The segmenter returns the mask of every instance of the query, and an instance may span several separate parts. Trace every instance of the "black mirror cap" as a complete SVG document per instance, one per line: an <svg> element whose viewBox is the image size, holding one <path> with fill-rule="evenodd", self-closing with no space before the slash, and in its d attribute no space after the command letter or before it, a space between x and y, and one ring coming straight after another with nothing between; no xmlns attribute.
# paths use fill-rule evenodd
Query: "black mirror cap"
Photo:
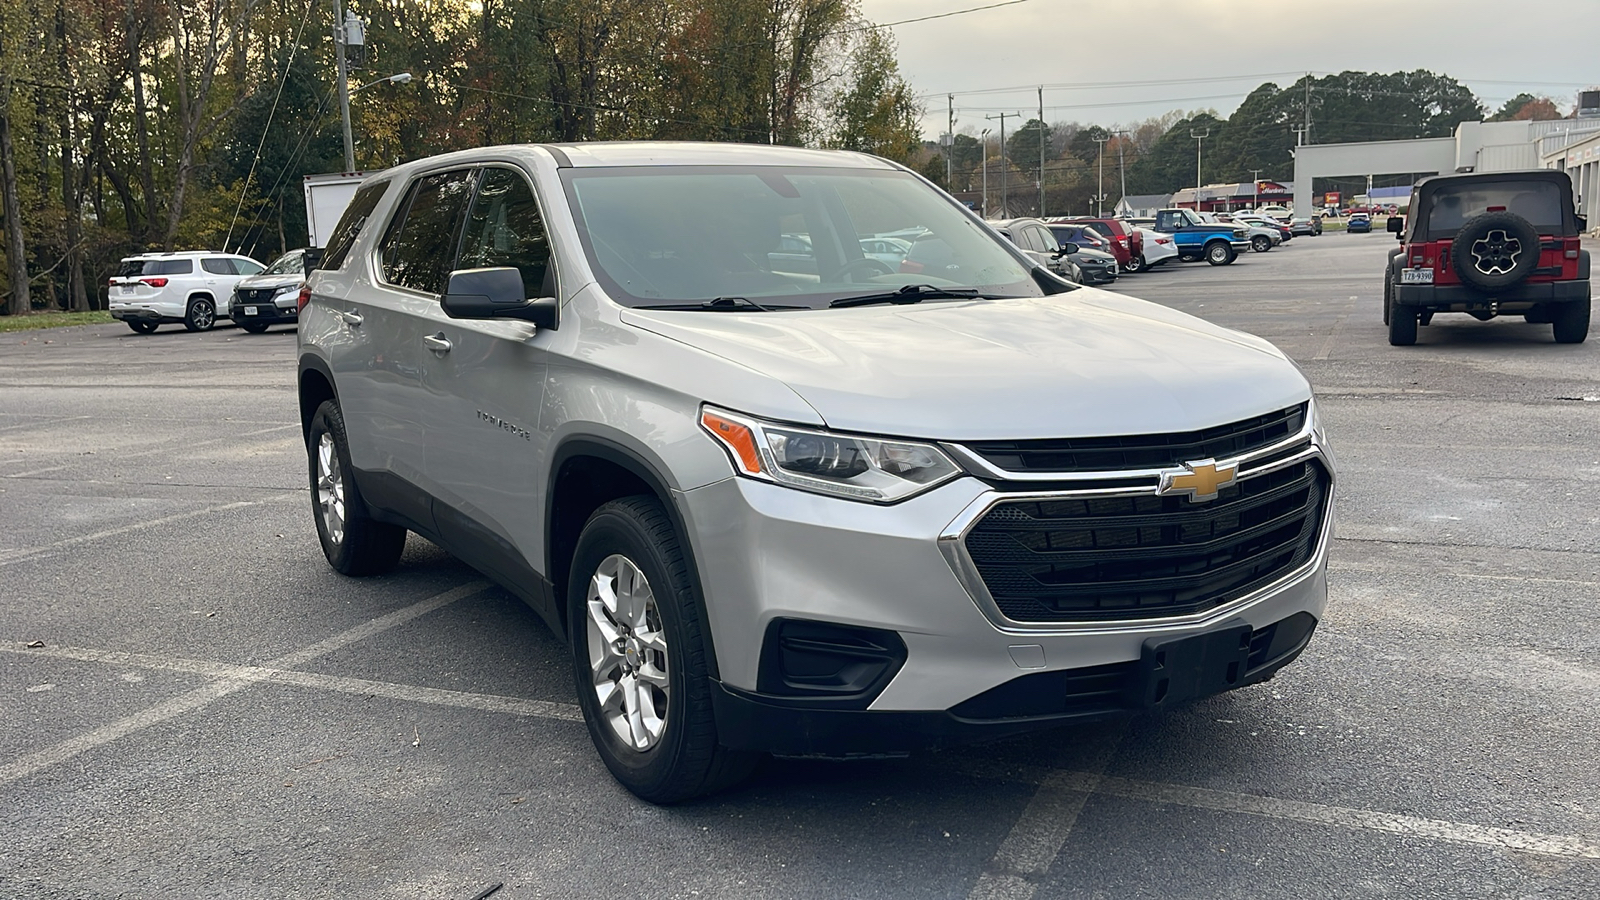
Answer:
<svg viewBox="0 0 1600 900"><path fill-rule="evenodd" d="M450 273L441 303L443 309L450 318L473 319L511 318L530 322L540 328L556 330L559 323L559 301L553 297L526 299L521 272L515 267L490 267L485 268L457 270Z"/></svg>
<svg viewBox="0 0 1600 900"><path fill-rule="evenodd" d="M1078 245L1071 243L1067 243L1060 248L1063 254L1074 254L1079 252L1080 248Z"/></svg>
<svg viewBox="0 0 1600 900"><path fill-rule="evenodd" d="M320 263L323 257L323 248L313 247L306 247L302 253L302 266L304 274L308 276Z"/></svg>
<svg viewBox="0 0 1600 900"><path fill-rule="evenodd" d="M1587 219L1586 215L1579 214L1575 214L1574 218L1579 232L1587 232L1589 227L1587 223Z"/></svg>
<svg viewBox="0 0 1600 900"><path fill-rule="evenodd" d="M1405 220L1403 216L1394 215L1389 217L1387 221L1387 230L1391 233L1399 234L1403 232L1405 227Z"/></svg>

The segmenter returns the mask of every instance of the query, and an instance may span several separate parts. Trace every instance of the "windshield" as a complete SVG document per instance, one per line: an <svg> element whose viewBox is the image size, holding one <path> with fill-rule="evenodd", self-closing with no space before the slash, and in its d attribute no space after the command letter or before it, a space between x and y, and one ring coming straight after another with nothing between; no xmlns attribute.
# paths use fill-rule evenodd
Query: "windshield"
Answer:
<svg viewBox="0 0 1600 900"><path fill-rule="evenodd" d="M276 260L263 274L272 275L294 274L299 275L305 273L302 260L303 251L295 250L287 253Z"/></svg>
<svg viewBox="0 0 1600 900"><path fill-rule="evenodd" d="M1453 235L1470 219L1491 211L1511 212L1527 220L1543 233L1560 233L1564 228L1562 204L1563 193L1559 185L1551 181L1517 180L1505 182L1466 182L1441 186L1434 192L1428 218L1428 232L1437 238Z"/></svg>
<svg viewBox="0 0 1600 900"><path fill-rule="evenodd" d="M1037 296L1043 293L1020 258L942 194L905 172L811 167L694 166L567 169L562 172L588 261L611 298L630 307L696 303L722 297L743 297L770 307L825 307L834 299L919 285L976 288L986 294Z"/></svg>

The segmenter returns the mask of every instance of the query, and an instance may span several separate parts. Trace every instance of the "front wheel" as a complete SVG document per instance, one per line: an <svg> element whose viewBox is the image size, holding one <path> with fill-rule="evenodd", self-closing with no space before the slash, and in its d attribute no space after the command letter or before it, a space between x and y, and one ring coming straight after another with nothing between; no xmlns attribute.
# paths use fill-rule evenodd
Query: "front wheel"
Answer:
<svg viewBox="0 0 1600 900"><path fill-rule="evenodd" d="M191 332L208 331L215 325L216 311L213 302L207 298L201 297L190 301L184 320L184 324L187 330Z"/></svg>
<svg viewBox="0 0 1600 900"><path fill-rule="evenodd" d="M321 404L313 416L308 436L309 472L314 519L322 549L331 566L340 573L351 576L375 575L388 571L396 565L404 549L407 529L372 519L354 480L342 412L336 401L328 400Z"/></svg>
<svg viewBox="0 0 1600 900"><path fill-rule="evenodd" d="M1553 336L1557 343L1582 343L1588 334L1591 317L1591 301L1586 300L1561 304L1552 315Z"/></svg>
<svg viewBox="0 0 1600 900"><path fill-rule="evenodd" d="M159 326L159 322L142 320L128 320L126 325L134 332L138 334L150 334L155 332Z"/></svg>
<svg viewBox="0 0 1600 900"><path fill-rule="evenodd" d="M1230 265L1234 260L1236 255L1232 247L1225 243L1219 241L1207 246L1205 253L1205 259L1210 265L1217 266Z"/></svg>
<svg viewBox="0 0 1600 900"><path fill-rule="evenodd" d="M1251 243L1253 251L1258 252L1266 252L1272 249L1272 243L1270 238L1264 235L1258 235L1252 238Z"/></svg>
<svg viewBox="0 0 1600 900"><path fill-rule="evenodd" d="M240 322L239 328L249 334L260 334L266 332L269 326L261 323L250 323Z"/></svg>
<svg viewBox="0 0 1600 900"><path fill-rule="evenodd" d="M567 589L571 644L577 692L591 738L605 765L626 789L651 803L672 803L708 794L745 778L753 767L758 755L730 750L719 743L713 712L706 648L696 591L676 531L659 501L644 495L608 502L592 515L578 538Z"/></svg>

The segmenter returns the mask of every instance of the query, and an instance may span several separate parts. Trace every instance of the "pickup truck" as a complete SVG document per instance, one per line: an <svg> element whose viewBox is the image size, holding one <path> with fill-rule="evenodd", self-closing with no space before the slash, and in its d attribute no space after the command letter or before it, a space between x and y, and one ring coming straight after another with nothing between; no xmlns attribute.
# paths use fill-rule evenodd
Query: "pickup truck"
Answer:
<svg viewBox="0 0 1600 900"><path fill-rule="evenodd" d="M1249 251L1251 247L1246 230L1240 227L1222 223L1208 223L1192 210L1181 208L1162 209L1157 213L1154 231L1173 235L1181 259L1188 260L1203 258L1213 266L1230 265L1240 252Z"/></svg>

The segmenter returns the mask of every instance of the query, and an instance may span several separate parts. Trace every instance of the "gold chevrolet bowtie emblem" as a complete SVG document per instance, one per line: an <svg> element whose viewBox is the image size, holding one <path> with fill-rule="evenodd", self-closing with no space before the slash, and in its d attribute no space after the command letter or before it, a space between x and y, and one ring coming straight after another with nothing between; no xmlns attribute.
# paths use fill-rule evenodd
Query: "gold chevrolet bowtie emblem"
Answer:
<svg viewBox="0 0 1600 900"><path fill-rule="evenodd" d="M1237 479L1237 465L1219 469L1213 460L1184 463L1187 469L1162 472L1157 494L1162 495L1186 494L1192 502L1208 501L1216 498L1220 488L1234 484Z"/></svg>

